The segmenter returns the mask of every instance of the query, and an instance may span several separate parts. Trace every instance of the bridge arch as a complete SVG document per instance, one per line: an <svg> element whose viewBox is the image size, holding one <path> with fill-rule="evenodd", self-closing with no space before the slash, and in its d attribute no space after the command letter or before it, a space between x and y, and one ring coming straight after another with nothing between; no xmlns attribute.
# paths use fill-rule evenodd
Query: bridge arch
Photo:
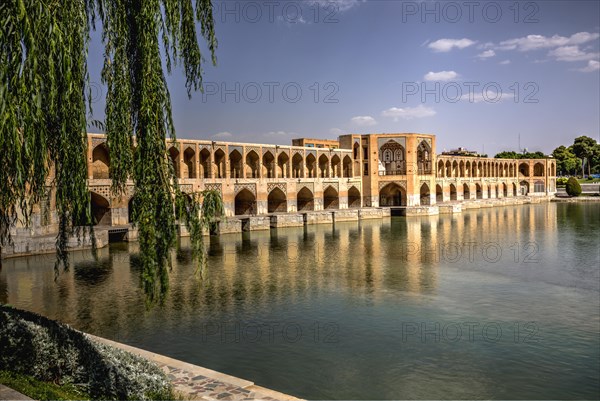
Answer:
<svg viewBox="0 0 600 401"><path fill-rule="evenodd" d="M529 177L529 167L528 163L520 163L518 167L519 174L525 177Z"/></svg>
<svg viewBox="0 0 600 401"><path fill-rule="evenodd" d="M216 171L215 177L220 179L225 178L226 174L226 157L225 152L221 149L217 149L214 153L214 157L215 173Z"/></svg>
<svg viewBox="0 0 600 401"><path fill-rule="evenodd" d="M308 188L304 187L297 193L297 209L300 213L300 211L310 211L314 210L314 195Z"/></svg>
<svg viewBox="0 0 600 401"><path fill-rule="evenodd" d="M101 143L94 148L92 152L92 163L91 167L92 171L92 179L109 179L110 177L109 173L110 169L110 160L108 150L105 143Z"/></svg>
<svg viewBox="0 0 600 401"><path fill-rule="evenodd" d="M452 164L452 176L454 177L458 177L459 175L459 165L457 161L455 159Z"/></svg>
<svg viewBox="0 0 600 401"><path fill-rule="evenodd" d="M287 153L285 152L280 152L280 153L277 158L278 172L278 176L284 178L290 178L289 165L289 157Z"/></svg>
<svg viewBox="0 0 600 401"><path fill-rule="evenodd" d="M352 160L347 154L343 159L343 177L345 178L349 178L353 176L352 167Z"/></svg>
<svg viewBox="0 0 600 401"><path fill-rule="evenodd" d="M275 163L275 158L271 152L272 151L267 151L263 154L262 169L262 177L270 179L271 178L275 178L275 172L276 168Z"/></svg>
<svg viewBox="0 0 600 401"><path fill-rule="evenodd" d="M282 213L287 212L287 198L284 192L280 189L276 187L269 193L267 201L268 205L268 213Z"/></svg>
<svg viewBox="0 0 600 401"><path fill-rule="evenodd" d="M380 206L407 206L406 190L401 186L393 182L386 185L380 190L379 195L379 202Z"/></svg>
<svg viewBox="0 0 600 401"><path fill-rule="evenodd" d="M243 174L242 173L242 156L240 152L236 149L235 149L230 152L229 156L230 170L230 178L242 178Z"/></svg>
<svg viewBox="0 0 600 401"><path fill-rule="evenodd" d="M184 152L184 164L185 172L184 177L186 178L193 179L197 177L196 172L196 155L195 150L190 147L187 147Z"/></svg>
<svg viewBox="0 0 600 401"><path fill-rule="evenodd" d="M360 208L361 206L361 195L359 190L354 186L353 186L349 188L348 193L348 208Z"/></svg>
<svg viewBox="0 0 600 401"><path fill-rule="evenodd" d="M245 178L259 178L259 168L260 170L259 161L260 159L256 151L252 150L246 154L245 165Z"/></svg>
<svg viewBox="0 0 600 401"><path fill-rule="evenodd" d="M200 166L201 170L202 170L200 175L204 178L210 178L211 169L210 160L210 152L206 149L202 149L200 152Z"/></svg>
<svg viewBox="0 0 600 401"><path fill-rule="evenodd" d="M312 153L307 156L306 157L306 163L307 171L308 175L307 178L316 178L317 174L316 167L316 158Z"/></svg>
<svg viewBox="0 0 600 401"><path fill-rule="evenodd" d="M332 156L331 161L331 176L334 178L338 178L342 176L341 165L341 160L340 158L337 154Z"/></svg>
<svg viewBox="0 0 600 401"><path fill-rule="evenodd" d="M478 182L476 185L476 199L482 199L483 197L483 192L482 187Z"/></svg>
<svg viewBox="0 0 600 401"><path fill-rule="evenodd" d="M236 194L234 202L235 206L235 215L252 215L256 214L256 199L253 193L245 188L240 191Z"/></svg>
<svg viewBox="0 0 600 401"><path fill-rule="evenodd" d="M324 209L339 209L339 195L337 190L331 186L328 186L325 190L323 194L324 204Z"/></svg>
<svg viewBox="0 0 600 401"><path fill-rule="evenodd" d="M92 225L111 225L112 221L110 205L110 201L103 196L95 192L90 191L90 201L92 220Z"/></svg>
<svg viewBox="0 0 600 401"><path fill-rule="evenodd" d="M324 154L323 154L318 158L319 177L324 178L328 178L329 176L329 158Z"/></svg>
<svg viewBox="0 0 600 401"><path fill-rule="evenodd" d="M304 164L302 155L298 153L296 153L292 158L292 172L293 178L303 178L304 174Z"/></svg>
<svg viewBox="0 0 600 401"><path fill-rule="evenodd" d="M543 164L539 162L534 164L534 174L532 174L536 177L543 177L545 169Z"/></svg>
<svg viewBox="0 0 600 401"><path fill-rule="evenodd" d="M471 199L471 194L469 185L465 183L464 185L463 183L463 198L464 200L468 200Z"/></svg>
<svg viewBox="0 0 600 401"><path fill-rule="evenodd" d="M424 183L421 185L420 192L420 205L430 205L431 203L431 197L430 190L428 184Z"/></svg>

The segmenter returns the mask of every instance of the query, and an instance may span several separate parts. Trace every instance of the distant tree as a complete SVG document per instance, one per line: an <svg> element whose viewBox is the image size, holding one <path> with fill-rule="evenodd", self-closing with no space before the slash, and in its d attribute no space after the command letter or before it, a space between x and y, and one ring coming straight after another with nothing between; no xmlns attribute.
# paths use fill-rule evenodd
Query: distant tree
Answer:
<svg viewBox="0 0 600 401"><path fill-rule="evenodd" d="M522 154L512 151L502 151L494 156L495 158L510 159L518 159L522 158Z"/></svg>
<svg viewBox="0 0 600 401"><path fill-rule="evenodd" d="M573 153L579 158L583 161L585 160L588 168L588 176L591 172L591 164L595 149L598 144L595 139L585 136L581 136L576 138L575 139L572 148ZM582 175L585 175L585 173L582 162Z"/></svg>
<svg viewBox="0 0 600 401"><path fill-rule="evenodd" d="M593 173L595 174L599 174L600 172L600 143L594 146L592 155L591 160L591 168Z"/></svg>
<svg viewBox="0 0 600 401"><path fill-rule="evenodd" d="M578 181L575 177L570 177L567 182L566 185L566 191L568 195L573 196L578 196L580 195L582 191L581 186Z"/></svg>
<svg viewBox="0 0 600 401"><path fill-rule="evenodd" d="M540 151L534 152L528 152L520 153L513 151L502 151L494 156L495 158L512 159L542 159L548 157L544 153Z"/></svg>
<svg viewBox="0 0 600 401"><path fill-rule="evenodd" d="M568 175L571 174L575 174L577 169L580 164L580 160L574 154L571 149L561 145L552 151L552 156L556 159L557 163L557 169L561 175L564 174Z"/></svg>
<svg viewBox="0 0 600 401"><path fill-rule="evenodd" d="M542 159L547 158L547 155L540 151L536 151L538 152L527 152L522 154L521 158L526 159Z"/></svg>

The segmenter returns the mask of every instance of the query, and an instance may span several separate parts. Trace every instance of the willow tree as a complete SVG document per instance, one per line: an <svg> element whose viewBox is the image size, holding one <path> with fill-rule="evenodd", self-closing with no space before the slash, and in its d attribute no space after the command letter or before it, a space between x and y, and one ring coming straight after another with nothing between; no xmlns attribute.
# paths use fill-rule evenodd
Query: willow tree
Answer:
<svg viewBox="0 0 600 401"><path fill-rule="evenodd" d="M175 137L170 98L163 65L168 73L179 63L184 71L188 96L201 87L203 58L197 34L205 40L214 65L217 44L210 0L2 0L0 7L0 246L11 241L9 228L20 219L29 224L33 205L53 195L60 226L57 241L57 260L68 267L67 239L81 223L91 225L90 197L86 179L87 121L92 112L87 59L90 32L99 21L105 48L102 78L107 87L105 127L111 164L112 190L115 195L123 194L128 179L133 179L135 195L134 222L139 230L143 286L150 300L156 300L166 293L168 282L169 255L176 242L175 222L179 217L189 225L194 256L202 258L202 229L215 214L223 211L219 194L210 191L187 198L179 190L173 169L167 158L166 139ZM209 198L202 203L203 214L198 203L201 197Z"/></svg>

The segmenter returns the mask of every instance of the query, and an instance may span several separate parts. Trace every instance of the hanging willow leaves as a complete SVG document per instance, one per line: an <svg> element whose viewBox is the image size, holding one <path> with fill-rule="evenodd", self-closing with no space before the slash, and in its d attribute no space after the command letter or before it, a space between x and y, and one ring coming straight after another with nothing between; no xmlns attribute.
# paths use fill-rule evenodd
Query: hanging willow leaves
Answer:
<svg viewBox="0 0 600 401"><path fill-rule="evenodd" d="M68 266L67 240L73 231L73 220L83 223L90 223L89 196L86 180L86 91L89 95L87 64L87 47L89 40L89 17L87 4L82 1L63 6L59 1L50 2L17 0L5 0L0 5L0 164L0 244L10 243L10 227L16 223L21 215L23 222L28 223L34 205L47 195L47 186L53 186L60 231L57 240L58 261Z"/></svg>
<svg viewBox="0 0 600 401"><path fill-rule="evenodd" d="M20 217L27 225L34 204L45 196L47 186L53 186L59 223L57 242L58 259L68 266L67 241L75 227L85 224L91 226L90 199L86 179L86 113L92 110L86 57L90 30L98 18L102 28L102 38L105 48L102 78L107 87L105 124L110 161L113 195L122 195L130 178L134 181L135 200L134 223L138 226L142 266L142 285L151 302L162 299L168 288L169 255L176 242L176 219L184 220L189 227L194 254L202 258L202 226L211 216L202 216L198 196L192 197L186 209L175 207L185 201L166 153L166 138L175 138L170 99L161 57L161 44L165 54L167 73L180 63L185 74L187 92L201 88L203 59L197 38L196 25L200 26L200 35L206 40L213 64L217 45L210 0L4 0L0 5L0 166L0 245L10 242L10 229ZM223 201L208 194L212 207L203 211L210 213L223 208L213 204Z"/></svg>

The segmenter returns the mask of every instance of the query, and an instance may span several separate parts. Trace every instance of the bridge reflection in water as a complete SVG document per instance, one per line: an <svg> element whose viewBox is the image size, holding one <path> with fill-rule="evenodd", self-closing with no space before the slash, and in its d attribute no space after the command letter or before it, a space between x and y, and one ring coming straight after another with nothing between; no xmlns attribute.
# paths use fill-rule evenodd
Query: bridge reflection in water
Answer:
<svg viewBox="0 0 600 401"><path fill-rule="evenodd" d="M173 254L170 294L164 306L146 311L140 286L136 243L120 243L98 251L100 260L93 262L89 252L73 252L73 267L54 282L53 254L4 260L0 276L0 301L69 323L82 330L245 378L268 387L306 398L551 398L587 398L598 392L598 304L598 247L589 239L598 234L599 205L543 204L473 210L454 215L390 219L320 225L208 237L208 266L196 280L187 243L182 239L181 251ZM501 323L505 333L500 342L474 341L433 341L414 336L407 340L403 328L406 323L427 322L429 329L457 322ZM265 337L251 343L235 336L240 323L277 327L293 324L301 328L303 335L297 342ZM539 342L528 344L513 341L512 325L516 322L535 322L541 333ZM334 328L336 342L315 341L315 324ZM226 326L227 330L211 337L206 329Z"/></svg>

